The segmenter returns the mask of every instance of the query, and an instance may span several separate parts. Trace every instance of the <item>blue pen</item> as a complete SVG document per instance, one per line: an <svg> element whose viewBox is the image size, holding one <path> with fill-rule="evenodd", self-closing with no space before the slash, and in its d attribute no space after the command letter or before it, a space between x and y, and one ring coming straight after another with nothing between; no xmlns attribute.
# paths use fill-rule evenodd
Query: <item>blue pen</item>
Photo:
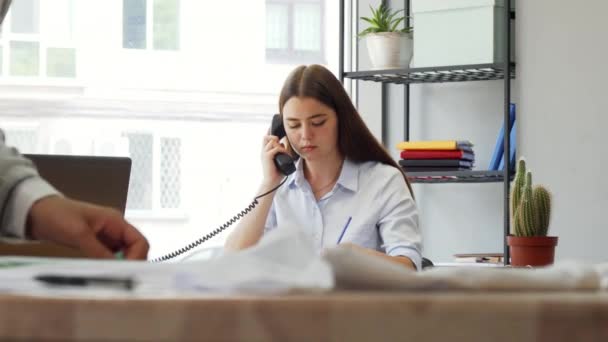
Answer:
<svg viewBox="0 0 608 342"><path fill-rule="evenodd" d="M337 244L340 244L341 241L352 219L352 215L351 217L350 215L341 233L337 242Z"/></svg>

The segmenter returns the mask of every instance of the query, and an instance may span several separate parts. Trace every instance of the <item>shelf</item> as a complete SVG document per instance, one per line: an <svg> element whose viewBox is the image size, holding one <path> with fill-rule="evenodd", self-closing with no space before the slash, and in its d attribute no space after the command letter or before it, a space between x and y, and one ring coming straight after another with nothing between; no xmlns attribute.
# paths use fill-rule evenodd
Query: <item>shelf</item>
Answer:
<svg viewBox="0 0 608 342"><path fill-rule="evenodd" d="M503 179L504 171L434 171L424 172L420 171L416 172L406 172L406 175L411 183L480 183L503 182ZM513 172L510 176L511 181L514 175Z"/></svg>
<svg viewBox="0 0 608 342"><path fill-rule="evenodd" d="M504 79L504 66L501 62L494 64L481 64L452 66L400 69L374 70L368 71L345 72L343 77L359 80L365 80L386 83L402 84L423 83L432 83L455 82L473 81L494 80ZM511 78L515 78L515 64L512 62L511 74Z"/></svg>

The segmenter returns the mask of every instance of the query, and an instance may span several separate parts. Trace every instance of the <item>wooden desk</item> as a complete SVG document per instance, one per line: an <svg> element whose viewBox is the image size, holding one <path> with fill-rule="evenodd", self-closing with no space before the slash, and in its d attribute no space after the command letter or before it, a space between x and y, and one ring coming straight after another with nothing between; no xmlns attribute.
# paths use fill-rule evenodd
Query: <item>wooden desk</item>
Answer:
<svg viewBox="0 0 608 342"><path fill-rule="evenodd" d="M178 341L182 340L239 341L489 341L608 341L608 293L418 293L335 292L327 294L305 294L278 296L210 296L206 298L167 300L111 300L47 299L0 295L0 340L135 341Z"/></svg>

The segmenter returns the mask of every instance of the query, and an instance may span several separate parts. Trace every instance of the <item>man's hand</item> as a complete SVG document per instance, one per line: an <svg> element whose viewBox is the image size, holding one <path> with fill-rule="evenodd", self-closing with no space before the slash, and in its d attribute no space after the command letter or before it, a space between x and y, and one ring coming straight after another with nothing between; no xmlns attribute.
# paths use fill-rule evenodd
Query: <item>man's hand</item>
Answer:
<svg viewBox="0 0 608 342"><path fill-rule="evenodd" d="M88 256L96 258L114 258L114 253L122 251L126 259L146 259L149 248L148 242L140 232L123 219L122 215L117 210L56 196L50 196L41 199L34 203L28 214L27 225L28 236L35 239L51 241L78 249Z"/></svg>

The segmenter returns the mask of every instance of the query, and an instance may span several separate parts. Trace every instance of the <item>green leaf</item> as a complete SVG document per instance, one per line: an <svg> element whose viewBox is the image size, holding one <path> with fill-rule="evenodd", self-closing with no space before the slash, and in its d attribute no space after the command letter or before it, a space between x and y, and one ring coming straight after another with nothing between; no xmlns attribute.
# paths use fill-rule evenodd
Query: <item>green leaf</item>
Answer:
<svg viewBox="0 0 608 342"><path fill-rule="evenodd" d="M372 17L375 18L377 17L377 13L373 8L371 5L369 6L372 13Z"/></svg>
<svg viewBox="0 0 608 342"><path fill-rule="evenodd" d="M365 17L361 17L361 19L367 22L371 25L373 26L377 26L376 22L371 19Z"/></svg>
<svg viewBox="0 0 608 342"><path fill-rule="evenodd" d="M374 29L370 27L359 33L359 36L362 37L370 33L375 32L372 30Z"/></svg>
<svg viewBox="0 0 608 342"><path fill-rule="evenodd" d="M374 32L412 32L412 28L397 29L399 25L404 22L405 18L411 18L404 15L404 10L402 9L392 11L385 3L381 3L376 9L369 5L372 15L371 17L361 17L361 20L366 22L371 26L358 35L363 35ZM370 28L374 28L371 31Z"/></svg>
<svg viewBox="0 0 608 342"><path fill-rule="evenodd" d="M392 32L396 31L397 30L397 26L402 22L404 18L398 18L400 19L396 20L390 30Z"/></svg>

